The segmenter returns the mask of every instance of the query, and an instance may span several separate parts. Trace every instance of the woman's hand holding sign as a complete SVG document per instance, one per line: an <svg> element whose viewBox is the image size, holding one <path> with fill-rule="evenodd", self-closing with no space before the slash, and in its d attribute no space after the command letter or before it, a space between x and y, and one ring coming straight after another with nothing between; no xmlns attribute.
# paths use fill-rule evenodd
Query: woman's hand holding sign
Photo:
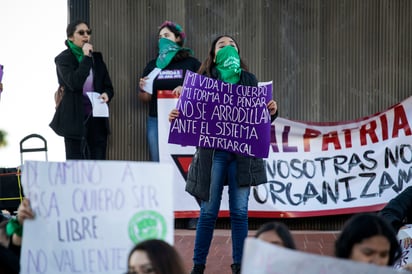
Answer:
<svg viewBox="0 0 412 274"><path fill-rule="evenodd" d="M177 87L173 89L172 93L177 96L179 97L182 91L182 86L177 86Z"/></svg>
<svg viewBox="0 0 412 274"><path fill-rule="evenodd" d="M179 110L177 109L172 109L172 110L169 114L169 122L173 121L175 119L179 116Z"/></svg>
<svg viewBox="0 0 412 274"><path fill-rule="evenodd" d="M270 115L274 115L277 111L278 107L277 109L277 102L273 100L270 100L267 105L267 107L270 113Z"/></svg>

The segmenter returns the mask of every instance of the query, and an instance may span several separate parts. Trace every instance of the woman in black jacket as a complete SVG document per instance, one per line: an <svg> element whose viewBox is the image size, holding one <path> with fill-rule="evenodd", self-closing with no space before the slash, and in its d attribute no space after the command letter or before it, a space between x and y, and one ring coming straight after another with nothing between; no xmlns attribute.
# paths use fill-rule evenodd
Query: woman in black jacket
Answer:
<svg viewBox="0 0 412 274"><path fill-rule="evenodd" d="M173 90L177 87L182 85L187 70L195 72L199 69L200 63L196 58L192 56L192 51L184 46L186 39L186 35L181 26L175 22L169 21L165 21L160 26L157 33L158 41L158 53L156 58L149 61L146 66L140 79L138 89L138 96L141 101L149 104L149 111L146 123L147 132L146 133L147 141L149 146L150 160L155 162L159 162L158 125L158 111L157 107L158 101L158 92L162 91ZM148 90L149 76L153 71L157 71L157 75L153 77L151 85L151 91Z"/></svg>
<svg viewBox="0 0 412 274"><path fill-rule="evenodd" d="M107 140L109 132L109 122L108 115L101 116L93 114L93 107L91 99L89 97L90 92L95 92L98 97L94 100L93 104L107 104L112 98L114 94L112 83L101 53L93 51L93 46L90 42L91 30L86 22L80 20L70 23L67 27L67 39L65 43L68 48L59 54L55 59L57 74L59 85L63 87L64 91L63 97L57 108L50 126L57 134L64 137L66 154L66 159L93 159L102 160L106 159Z"/></svg>
<svg viewBox="0 0 412 274"><path fill-rule="evenodd" d="M231 223L233 265L231 265L232 273L240 273L240 267L245 239L248 233L248 203L251 186L262 184L267 182L265 166L262 158L250 157L231 152L225 150L197 147L196 151L189 169L186 187L187 192L202 200L199 220L197 225L192 274L204 273L206 261L213 235L214 227L219 212L223 188L226 183L229 188L229 204ZM198 73L228 83L249 86L257 86L258 82L254 74L247 71L247 67L240 58L238 45L232 37L224 35L216 38L212 43L208 57L199 69ZM277 104L273 99L266 104L273 121L277 115ZM179 110L173 109L169 116L169 122L179 116Z"/></svg>

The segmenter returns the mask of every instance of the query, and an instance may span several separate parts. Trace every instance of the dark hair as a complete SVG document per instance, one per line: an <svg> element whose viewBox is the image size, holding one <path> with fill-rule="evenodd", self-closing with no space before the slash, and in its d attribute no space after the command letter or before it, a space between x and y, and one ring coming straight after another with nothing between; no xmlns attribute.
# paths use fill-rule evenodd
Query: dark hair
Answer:
<svg viewBox="0 0 412 274"><path fill-rule="evenodd" d="M233 40L238 50L239 55L240 57L240 50L239 46L237 42L232 36L228 35L220 35L213 40L210 48L208 56L205 61L201 64L201 66L198 71L199 74L203 74L209 77L213 77L214 75L213 69L216 65L214 61L216 56L215 52L215 48L218 41L220 39L224 37L227 37ZM248 67L247 66L242 59L241 57L240 59L240 66L243 70L248 71Z"/></svg>
<svg viewBox="0 0 412 274"><path fill-rule="evenodd" d="M82 20L76 20L74 21L69 23L66 29L66 32L67 38L72 37L74 34L78 25L83 24L87 25L87 26L90 30L90 27L88 23L86 21Z"/></svg>
<svg viewBox="0 0 412 274"><path fill-rule="evenodd" d="M401 249L395 232L391 226L381 217L375 214L367 213L362 213L353 216L345 223L341 232L335 243L335 257L348 259L351 255L352 251L354 245L360 243L364 240L376 236L384 236L389 241L390 245L389 258L388 265L392 265L401 257Z"/></svg>
<svg viewBox="0 0 412 274"><path fill-rule="evenodd" d="M268 222L259 227L255 235L255 238L257 238L263 233L269 231L275 231L282 240L284 244L284 247L292 249L296 249L296 246L293 238L288 227L284 224L279 222Z"/></svg>
<svg viewBox="0 0 412 274"><path fill-rule="evenodd" d="M165 21L159 26L158 30L158 34L159 34L161 30L167 27L176 37L176 38L178 37L182 38L180 40L182 41L177 42L178 45L182 47L184 44L186 37L186 35L182 27L178 24L174 22L170 21Z"/></svg>
<svg viewBox="0 0 412 274"><path fill-rule="evenodd" d="M178 44L182 48L186 39L186 35L182 27L178 24L174 22L170 21L165 21L159 26L158 31L158 36L162 29L167 28L177 37L175 38L181 37L180 41L177 41L176 44ZM184 49L180 49L176 54L172 60L172 62L176 62L184 59L190 56L191 54L190 50Z"/></svg>
<svg viewBox="0 0 412 274"><path fill-rule="evenodd" d="M128 266L129 264L131 255L136 251L142 251L146 252L149 259L154 269L157 274L180 274L185 273L184 265L181 257L174 247L162 240L156 239L149 239L151 240L146 240L139 243L130 251L128 258Z"/></svg>

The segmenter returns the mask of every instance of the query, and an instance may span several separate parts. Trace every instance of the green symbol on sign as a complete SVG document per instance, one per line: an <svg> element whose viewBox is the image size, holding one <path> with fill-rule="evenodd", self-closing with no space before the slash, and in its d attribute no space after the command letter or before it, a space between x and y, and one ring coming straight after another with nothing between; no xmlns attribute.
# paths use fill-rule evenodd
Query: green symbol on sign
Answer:
<svg viewBox="0 0 412 274"><path fill-rule="evenodd" d="M129 222L128 227L129 236L132 242L136 244L144 240L149 239L160 239L165 240L166 236L167 228L166 221L162 215L155 211L148 210L146 211L141 211L137 213L133 216Z"/></svg>

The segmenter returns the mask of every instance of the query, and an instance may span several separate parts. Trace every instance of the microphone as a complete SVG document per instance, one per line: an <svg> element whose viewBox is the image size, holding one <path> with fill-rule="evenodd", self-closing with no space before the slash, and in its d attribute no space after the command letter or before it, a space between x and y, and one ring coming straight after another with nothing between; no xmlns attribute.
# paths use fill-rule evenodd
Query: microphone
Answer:
<svg viewBox="0 0 412 274"><path fill-rule="evenodd" d="M87 54L88 57L92 57L92 53L93 53L91 44L87 42L85 42L83 46L83 51L84 49L85 45L86 46L90 49L89 50Z"/></svg>

